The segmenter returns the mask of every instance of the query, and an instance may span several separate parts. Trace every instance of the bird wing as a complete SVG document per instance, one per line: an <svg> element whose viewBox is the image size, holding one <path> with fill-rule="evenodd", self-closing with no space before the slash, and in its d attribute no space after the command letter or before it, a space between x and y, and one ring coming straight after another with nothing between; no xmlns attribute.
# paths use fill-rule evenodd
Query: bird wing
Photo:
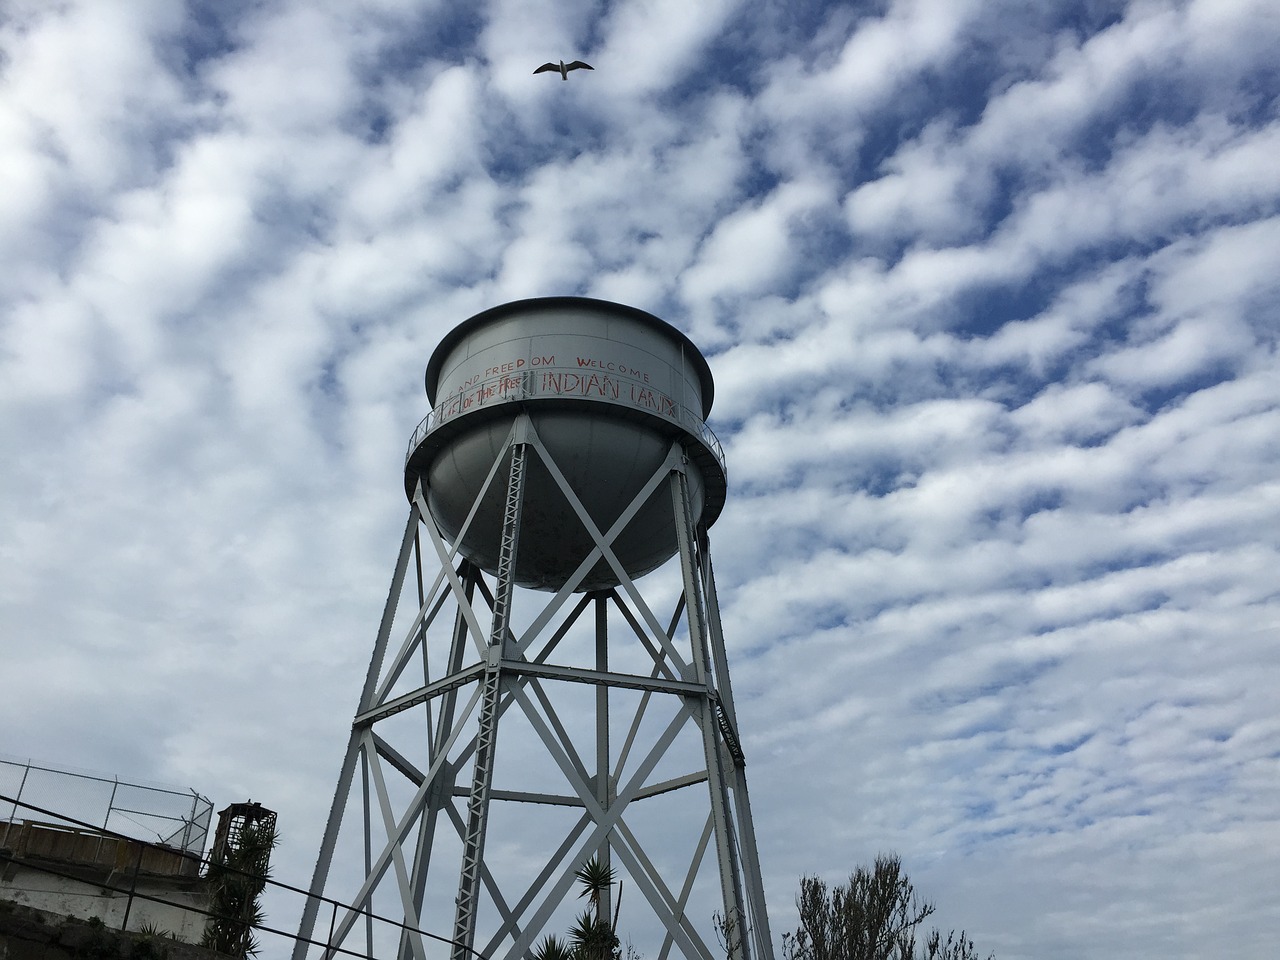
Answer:
<svg viewBox="0 0 1280 960"><path fill-rule="evenodd" d="M532 72L535 74L547 71L554 71L559 72L559 64L547 62L537 68Z"/></svg>
<svg viewBox="0 0 1280 960"><path fill-rule="evenodd" d="M565 69L568 70L583 68L590 70L595 70L592 66L580 60L576 60L565 65Z"/></svg>

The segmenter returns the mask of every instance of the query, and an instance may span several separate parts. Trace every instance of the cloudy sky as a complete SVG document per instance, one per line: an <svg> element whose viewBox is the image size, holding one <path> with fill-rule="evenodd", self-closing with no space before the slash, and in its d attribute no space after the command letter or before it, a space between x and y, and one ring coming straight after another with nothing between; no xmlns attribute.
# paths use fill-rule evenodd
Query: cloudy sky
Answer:
<svg viewBox="0 0 1280 960"><path fill-rule="evenodd" d="M1001 959L1273 957L1280 924L1280 655L1280 165L1280 8L1271 0L881 0L877 2L492 0L5 0L0 22L0 753L195 788L221 805L253 797L281 813L277 878L306 886L404 523L403 448L427 408L421 371L441 335L472 313L515 298L567 294L617 299L668 319L705 349L718 385L711 419L730 463L729 504L711 533L775 938L792 926L798 876L841 877L882 850L897 850L943 928L962 927ZM596 71L532 76L543 60L580 57Z"/></svg>

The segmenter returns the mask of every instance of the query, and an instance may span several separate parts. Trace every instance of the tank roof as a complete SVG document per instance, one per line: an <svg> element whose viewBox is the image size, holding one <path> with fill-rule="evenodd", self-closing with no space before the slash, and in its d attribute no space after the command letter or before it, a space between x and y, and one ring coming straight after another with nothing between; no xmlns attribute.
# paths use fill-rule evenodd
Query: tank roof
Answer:
<svg viewBox="0 0 1280 960"><path fill-rule="evenodd" d="M671 324L641 309L601 299L573 296L557 296L516 300L487 309L460 323L447 333L435 349L426 367L425 384L429 402L434 405L436 401L436 390L442 368L448 356L457 344L477 329L492 321L530 309L587 308L622 316L648 326L664 334L684 347L686 359L695 367L701 386L703 419L709 415L714 397L714 382L709 365L699 349L688 336Z"/></svg>

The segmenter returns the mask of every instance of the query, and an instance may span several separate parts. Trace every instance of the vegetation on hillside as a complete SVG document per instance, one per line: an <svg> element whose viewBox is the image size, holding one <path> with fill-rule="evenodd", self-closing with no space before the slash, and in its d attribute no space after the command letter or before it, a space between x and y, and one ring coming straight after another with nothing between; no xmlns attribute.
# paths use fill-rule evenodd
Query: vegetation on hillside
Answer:
<svg viewBox="0 0 1280 960"><path fill-rule="evenodd" d="M872 870L859 865L844 884L830 885L815 876L802 877L797 902L801 920L796 930L783 935L784 960L981 960L973 942L963 930L948 932L945 937L936 928L921 937L920 926L935 911L933 904L919 899L896 854L878 855Z"/></svg>

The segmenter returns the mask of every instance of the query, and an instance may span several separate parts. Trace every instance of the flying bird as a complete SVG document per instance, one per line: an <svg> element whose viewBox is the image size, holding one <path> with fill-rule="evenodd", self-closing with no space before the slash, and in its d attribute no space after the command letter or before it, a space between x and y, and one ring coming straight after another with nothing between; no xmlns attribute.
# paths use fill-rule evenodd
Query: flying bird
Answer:
<svg viewBox="0 0 1280 960"><path fill-rule="evenodd" d="M567 64L562 60L557 63L553 62L547 62L535 69L534 74L549 71L559 72L563 80L567 80L567 75L568 71L581 68L591 70L595 70L592 66L580 60L576 60Z"/></svg>

